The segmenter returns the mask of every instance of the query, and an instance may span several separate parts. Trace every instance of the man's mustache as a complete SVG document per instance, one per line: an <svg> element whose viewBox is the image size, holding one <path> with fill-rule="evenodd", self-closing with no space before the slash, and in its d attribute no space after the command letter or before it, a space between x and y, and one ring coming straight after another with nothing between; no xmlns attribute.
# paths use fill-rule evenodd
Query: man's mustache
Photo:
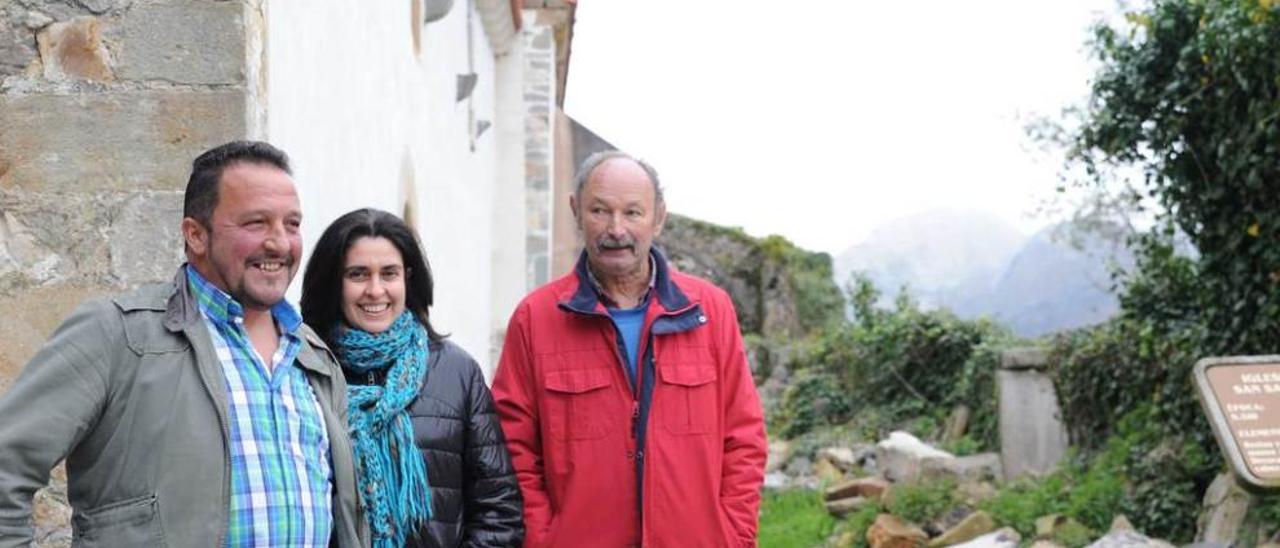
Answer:
<svg viewBox="0 0 1280 548"><path fill-rule="evenodd" d="M605 249L612 250L630 248L634 248L635 242L633 238L627 237L617 239L606 236L600 238L598 241L598 247Z"/></svg>

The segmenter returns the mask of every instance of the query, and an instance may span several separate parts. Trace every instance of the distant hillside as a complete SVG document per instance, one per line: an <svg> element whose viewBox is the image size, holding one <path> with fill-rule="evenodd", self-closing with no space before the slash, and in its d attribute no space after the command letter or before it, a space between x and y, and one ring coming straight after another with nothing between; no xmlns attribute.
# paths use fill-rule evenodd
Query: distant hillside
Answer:
<svg viewBox="0 0 1280 548"><path fill-rule="evenodd" d="M1130 265L1133 258L1124 250L1097 238L1084 238L1072 243L1055 236L1055 228L1046 229L1028 238L1021 235L1015 228L987 213L949 210L929 212L904 218L879 228L865 241L846 250L835 261L837 281L843 284L854 271L866 272L884 293L882 304L888 306L901 287L906 286L913 297L925 308L944 307L965 318L988 316L1010 326L1019 336L1034 336L1099 322L1115 313L1119 305L1110 291L1110 264Z"/></svg>
<svg viewBox="0 0 1280 548"><path fill-rule="evenodd" d="M854 271L866 272L883 292L885 305L890 304L901 288L906 286L913 297L925 308L946 307L963 316L975 315L986 309L984 305L1001 274L1026 238L1011 225L988 213L958 210L938 210L910 216L893 221L874 230L865 241L846 250L835 259L837 282L843 285Z"/></svg>
<svg viewBox="0 0 1280 548"><path fill-rule="evenodd" d="M1131 254L1121 246L1095 238L1086 238L1077 242L1078 248L1054 236L1054 228L1047 228L1033 236L1013 258L994 289L987 314L1013 327L1016 333L1023 336L1035 336L1056 331L1098 323L1118 312L1118 301L1111 291L1110 265L1130 266L1133 261Z"/></svg>

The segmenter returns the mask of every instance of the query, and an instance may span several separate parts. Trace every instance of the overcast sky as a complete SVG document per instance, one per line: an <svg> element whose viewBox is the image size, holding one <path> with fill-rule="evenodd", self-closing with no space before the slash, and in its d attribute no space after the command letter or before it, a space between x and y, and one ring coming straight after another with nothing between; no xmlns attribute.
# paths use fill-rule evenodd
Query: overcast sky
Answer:
<svg viewBox="0 0 1280 548"><path fill-rule="evenodd" d="M780 234L807 248L837 253L862 240L877 224L937 207L988 209L1029 234L1047 221L1028 216L1058 182L1059 163L1034 152L1021 128L1031 116L1054 113L1086 98L1092 63L1084 48L1090 22L1114 9L1113 0L1046 0L870 2L858 1L758 2L648 0L640 1L585 0L578 3L565 112L616 145L652 162L661 174L671 210L721 224L741 226L753 235Z"/></svg>

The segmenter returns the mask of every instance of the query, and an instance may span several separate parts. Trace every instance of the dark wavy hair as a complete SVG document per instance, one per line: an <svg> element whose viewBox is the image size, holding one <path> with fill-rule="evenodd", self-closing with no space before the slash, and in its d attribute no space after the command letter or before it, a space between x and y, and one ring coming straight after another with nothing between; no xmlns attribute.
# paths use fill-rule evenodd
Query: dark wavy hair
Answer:
<svg viewBox="0 0 1280 548"><path fill-rule="evenodd" d="M354 242L363 237L386 238L400 251L405 268L406 306L426 329L430 340L438 342L446 336L438 333L430 323L428 310L433 303L433 278L425 256L413 231L403 220L391 213L377 209L363 208L348 213L340 217L326 228L313 250L304 274L300 306L304 321L315 330L327 344L334 347L334 328L344 321L341 308L343 279L346 255Z"/></svg>

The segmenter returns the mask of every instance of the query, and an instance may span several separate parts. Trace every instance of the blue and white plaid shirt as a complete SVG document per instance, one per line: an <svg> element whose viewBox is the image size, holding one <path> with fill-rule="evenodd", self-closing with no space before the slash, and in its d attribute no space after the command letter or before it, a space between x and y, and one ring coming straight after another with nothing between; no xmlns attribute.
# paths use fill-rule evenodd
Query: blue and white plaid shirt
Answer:
<svg viewBox="0 0 1280 548"><path fill-rule="evenodd" d="M269 369L251 344L243 325L243 307L205 279L188 264L187 278L211 337L228 386L231 469L231 492L226 547L321 547L328 546L332 525L332 477L329 441L321 410L304 371L293 363L303 342L295 333L303 320L287 302L282 301L270 310L282 334Z"/></svg>

